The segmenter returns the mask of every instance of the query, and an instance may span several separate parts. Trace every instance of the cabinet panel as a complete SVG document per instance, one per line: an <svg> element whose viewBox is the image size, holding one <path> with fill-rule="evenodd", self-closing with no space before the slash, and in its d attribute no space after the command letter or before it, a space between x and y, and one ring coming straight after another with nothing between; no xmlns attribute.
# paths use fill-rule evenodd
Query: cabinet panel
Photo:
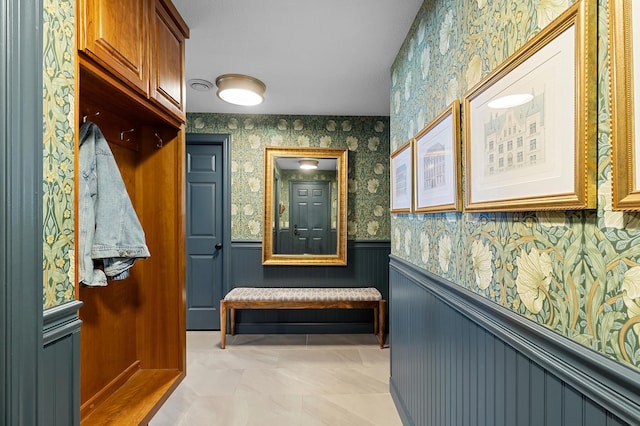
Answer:
<svg viewBox="0 0 640 426"><path fill-rule="evenodd" d="M145 95L149 94L148 49L147 37L149 26L149 10L150 0L80 0L79 17L80 22L79 41L79 49L137 90Z"/></svg>
<svg viewBox="0 0 640 426"><path fill-rule="evenodd" d="M162 2L156 1L152 45L152 57L151 98L185 121L185 116L184 96L185 90L184 40L186 36L181 28L172 17L177 15L170 13Z"/></svg>

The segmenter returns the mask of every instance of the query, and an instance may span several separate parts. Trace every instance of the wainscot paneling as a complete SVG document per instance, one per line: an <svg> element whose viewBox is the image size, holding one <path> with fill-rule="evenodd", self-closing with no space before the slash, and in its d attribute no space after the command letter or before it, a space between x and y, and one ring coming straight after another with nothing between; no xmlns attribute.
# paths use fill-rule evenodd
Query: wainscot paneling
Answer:
<svg viewBox="0 0 640 426"><path fill-rule="evenodd" d="M425 271L392 255L390 265L390 300L391 392L404 425L447 425L512 426L562 425L571 426L640 424L640 372L607 358L442 278Z"/></svg>
<svg viewBox="0 0 640 426"><path fill-rule="evenodd" d="M39 407L39 418L48 425L55 426L80 425L80 385L79 336L80 327L82 322L78 319L77 311L82 306L82 302L72 301L44 311L43 316L43 338L44 348L41 367L39 375L40 379L38 390L41 403Z"/></svg>
<svg viewBox="0 0 640 426"><path fill-rule="evenodd" d="M225 295L231 288L246 286L261 287L348 287L367 286L376 287L388 301L388 292L390 241L347 241L347 266L262 266L262 246L260 242L232 242L231 263L231 272L224 290ZM373 310L340 310L237 310L236 325L238 333L362 333L373 332Z"/></svg>

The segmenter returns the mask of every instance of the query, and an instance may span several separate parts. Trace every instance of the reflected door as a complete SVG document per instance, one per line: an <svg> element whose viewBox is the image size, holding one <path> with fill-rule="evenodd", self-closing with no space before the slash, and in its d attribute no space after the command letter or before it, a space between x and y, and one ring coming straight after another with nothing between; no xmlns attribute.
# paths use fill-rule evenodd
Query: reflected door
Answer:
<svg viewBox="0 0 640 426"><path fill-rule="evenodd" d="M222 240L223 219L222 214L222 177L222 145L189 144L187 139L187 189L186 193L187 211L187 239L186 243L187 253L187 330L219 329L219 301L222 296Z"/></svg>
<svg viewBox="0 0 640 426"><path fill-rule="evenodd" d="M326 181L310 182L292 181L290 190L291 198L291 221L293 254L322 254L335 253L335 247L330 246L330 182Z"/></svg>

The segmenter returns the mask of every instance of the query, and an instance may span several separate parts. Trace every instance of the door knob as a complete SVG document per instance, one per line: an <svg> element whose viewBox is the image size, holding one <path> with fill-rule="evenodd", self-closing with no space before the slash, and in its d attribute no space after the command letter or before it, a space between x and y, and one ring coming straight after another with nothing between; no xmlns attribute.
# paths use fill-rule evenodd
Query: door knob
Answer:
<svg viewBox="0 0 640 426"><path fill-rule="evenodd" d="M214 246L216 250L218 250L222 249L223 246L222 243L218 243Z"/></svg>

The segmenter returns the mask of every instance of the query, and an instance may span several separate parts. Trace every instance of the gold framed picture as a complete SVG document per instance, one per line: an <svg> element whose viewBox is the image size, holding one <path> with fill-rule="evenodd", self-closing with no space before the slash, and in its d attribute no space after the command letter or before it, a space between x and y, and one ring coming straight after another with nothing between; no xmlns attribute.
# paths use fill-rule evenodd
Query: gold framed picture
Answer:
<svg viewBox="0 0 640 426"><path fill-rule="evenodd" d="M461 171L460 158L460 102L456 100L422 129L414 138L414 198L414 213L421 213L459 211L461 207L461 188L460 175Z"/></svg>
<svg viewBox="0 0 640 426"><path fill-rule="evenodd" d="M640 82L635 81L636 70L640 70L640 4L627 0L609 0L610 20L609 40L611 89L612 145L612 206L614 210L633 211L640 211L640 174L638 168L640 161L640 134L635 133L635 125L640 118L640 107L635 107L635 100L640 98Z"/></svg>
<svg viewBox="0 0 640 426"><path fill-rule="evenodd" d="M392 153L390 157L390 169L391 199L391 213L412 213L412 179L413 175L412 164L412 154L413 140L409 140Z"/></svg>
<svg viewBox="0 0 640 426"><path fill-rule="evenodd" d="M465 211L498 211L576 209L595 208L596 204L596 61L596 17L595 2L582 0L577 2L533 38L464 96L465 161L466 169Z"/></svg>

